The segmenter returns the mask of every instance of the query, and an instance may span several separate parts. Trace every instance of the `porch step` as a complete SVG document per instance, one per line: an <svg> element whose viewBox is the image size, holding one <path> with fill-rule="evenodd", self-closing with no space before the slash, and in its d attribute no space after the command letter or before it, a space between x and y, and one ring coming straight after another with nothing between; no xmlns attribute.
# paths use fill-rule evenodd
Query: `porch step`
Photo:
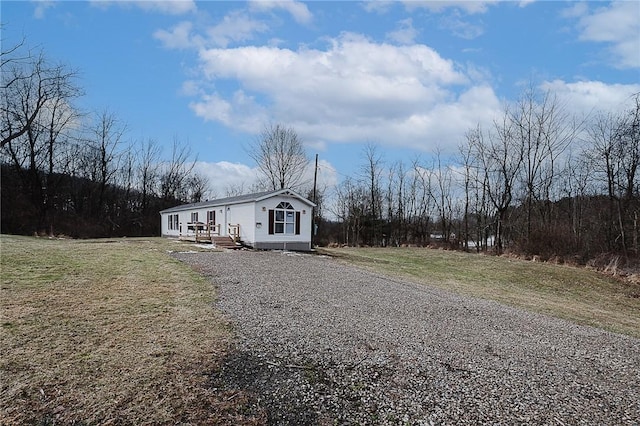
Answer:
<svg viewBox="0 0 640 426"><path fill-rule="evenodd" d="M240 248L241 246L235 243L230 237L218 236L214 236L210 238L212 243L216 248L235 249Z"/></svg>

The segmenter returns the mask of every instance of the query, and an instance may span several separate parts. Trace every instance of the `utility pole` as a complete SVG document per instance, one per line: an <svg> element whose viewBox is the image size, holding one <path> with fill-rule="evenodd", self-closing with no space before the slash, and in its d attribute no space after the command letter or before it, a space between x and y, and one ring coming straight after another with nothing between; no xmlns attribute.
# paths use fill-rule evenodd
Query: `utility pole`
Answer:
<svg viewBox="0 0 640 426"><path fill-rule="evenodd" d="M316 152L315 159L314 181L313 184L313 203L317 205L317 197L316 193L317 183L318 161L318 155ZM311 242L311 249L313 249L314 239L316 228L316 206L312 207Z"/></svg>

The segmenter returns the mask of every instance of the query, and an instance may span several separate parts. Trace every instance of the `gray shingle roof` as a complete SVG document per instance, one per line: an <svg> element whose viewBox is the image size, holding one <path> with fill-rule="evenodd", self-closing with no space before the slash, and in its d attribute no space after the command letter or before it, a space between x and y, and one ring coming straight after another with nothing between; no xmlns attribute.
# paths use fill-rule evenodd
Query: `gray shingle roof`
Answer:
<svg viewBox="0 0 640 426"><path fill-rule="evenodd" d="M279 190L266 191L232 197L228 197L219 199L180 205L163 210L159 213L168 213L205 207L215 207L225 205L236 204L248 202L254 202L266 198L288 192L303 201L311 205L315 205L312 202L290 190L284 189Z"/></svg>

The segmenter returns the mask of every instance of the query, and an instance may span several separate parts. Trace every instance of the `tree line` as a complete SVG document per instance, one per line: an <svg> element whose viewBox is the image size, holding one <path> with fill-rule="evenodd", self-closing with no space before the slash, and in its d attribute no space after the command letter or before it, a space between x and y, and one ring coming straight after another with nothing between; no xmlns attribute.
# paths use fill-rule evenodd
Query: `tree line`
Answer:
<svg viewBox="0 0 640 426"><path fill-rule="evenodd" d="M337 188L332 212L337 221L327 225L330 230L324 241L350 245L420 245L437 244L469 250L502 252L507 249L521 253L548 256L574 256L582 261L602 253L614 252L637 257L639 250L640 177L637 172L640 162L640 94L631 96L631 107L620 113L599 112L586 119L578 120L568 114L567 110L551 92L541 92L531 86L515 104L506 106L490 127L478 126L468 130L454 159L436 151L429 162L418 159L386 164L376 146L368 145L362 155L360 173L343 181Z"/></svg>
<svg viewBox="0 0 640 426"><path fill-rule="evenodd" d="M164 157L160 144L153 140L133 141L126 139L126 124L109 110L88 113L77 108L77 101L84 94L78 83L78 73L66 65L53 62L42 52L32 52L22 43L1 53L0 158L2 167L1 206L2 232L29 234L33 233L62 234L79 237L129 235L157 235L159 231L159 210L184 202L200 201L207 188L206 179L194 172L195 161L187 145L175 138L168 158Z"/></svg>
<svg viewBox="0 0 640 426"><path fill-rule="evenodd" d="M541 92L531 85L514 104L508 104L490 126L469 128L455 156L438 150L428 159L386 163L378 147L370 143L363 151L359 173L343 180L333 191L312 186L306 177L309 164L303 142L294 129L281 124L267 125L248 150L263 178L259 183L227 189L227 196L258 190L292 188L319 203L315 211L319 233L314 241L323 244L335 243L359 246L440 245L468 250L502 252L506 250L546 256L575 256L581 260L612 252L638 257L640 194L640 94L631 95L628 108L621 112L598 112L579 120L550 92ZM158 141L126 139L126 124L110 111L87 113L75 106L82 94L77 71L19 45L1 53L0 145L2 232L62 234L80 237L159 234L159 210L181 203L200 201L210 188L205 178L194 172L195 160L187 145L174 137L171 153L163 153Z"/></svg>

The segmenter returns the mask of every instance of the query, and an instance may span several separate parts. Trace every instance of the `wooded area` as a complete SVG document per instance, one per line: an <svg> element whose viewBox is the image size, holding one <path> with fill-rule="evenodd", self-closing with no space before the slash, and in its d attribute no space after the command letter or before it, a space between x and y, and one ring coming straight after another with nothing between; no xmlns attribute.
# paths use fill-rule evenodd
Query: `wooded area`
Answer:
<svg viewBox="0 0 640 426"><path fill-rule="evenodd" d="M184 202L199 201L207 185L204 179L193 172L195 162L188 147L175 138L169 160L165 159L159 144L154 140L138 141L124 140L126 125L110 111L86 114L74 105L82 93L78 80L78 74L67 66L53 63L42 53L36 54L20 45L2 54L1 118L2 210L2 232L24 234L63 234L75 237L121 236L128 235L159 235L159 210Z"/></svg>
<svg viewBox="0 0 640 426"><path fill-rule="evenodd" d="M319 230L315 243L363 246L438 245L467 250L509 252L546 256L571 256L580 262L606 252L638 257L639 249L640 176L640 94L632 95L624 112L600 112L578 119L550 92L541 92L532 85L515 103L508 105L490 128L478 126L467 131L456 156L436 151L428 162L417 158L409 162L386 163L376 145L368 144L360 160L360 174L344 179L333 191L313 190L301 179L308 161L301 141L294 129L280 124L267 126L249 154L264 175L263 188L290 186L318 202L316 213ZM195 161L187 145L175 138L168 160L156 140L134 141L125 138L126 125L110 111L86 114L74 105L82 94L76 71L18 46L2 54L1 148L2 178L2 232L23 234L44 233L81 237L159 235L159 210L181 203L200 201L208 189L208 182L194 171Z"/></svg>
<svg viewBox="0 0 640 426"><path fill-rule="evenodd" d="M640 161L640 94L630 97L630 108L619 114L600 112L580 121L569 115L552 92L542 93L531 88L513 105L505 107L503 115L495 120L492 127L469 129L456 157L452 159L436 152L431 163L417 159L409 163L385 164L376 147L371 145L364 150L360 177L346 179L338 188L334 211L339 227L330 238L347 245L420 245L436 244L453 248L501 253L507 249L519 253L546 256L573 256L582 261L602 253L619 253L629 256L638 256L638 215L640 211L640 190L638 168Z"/></svg>

